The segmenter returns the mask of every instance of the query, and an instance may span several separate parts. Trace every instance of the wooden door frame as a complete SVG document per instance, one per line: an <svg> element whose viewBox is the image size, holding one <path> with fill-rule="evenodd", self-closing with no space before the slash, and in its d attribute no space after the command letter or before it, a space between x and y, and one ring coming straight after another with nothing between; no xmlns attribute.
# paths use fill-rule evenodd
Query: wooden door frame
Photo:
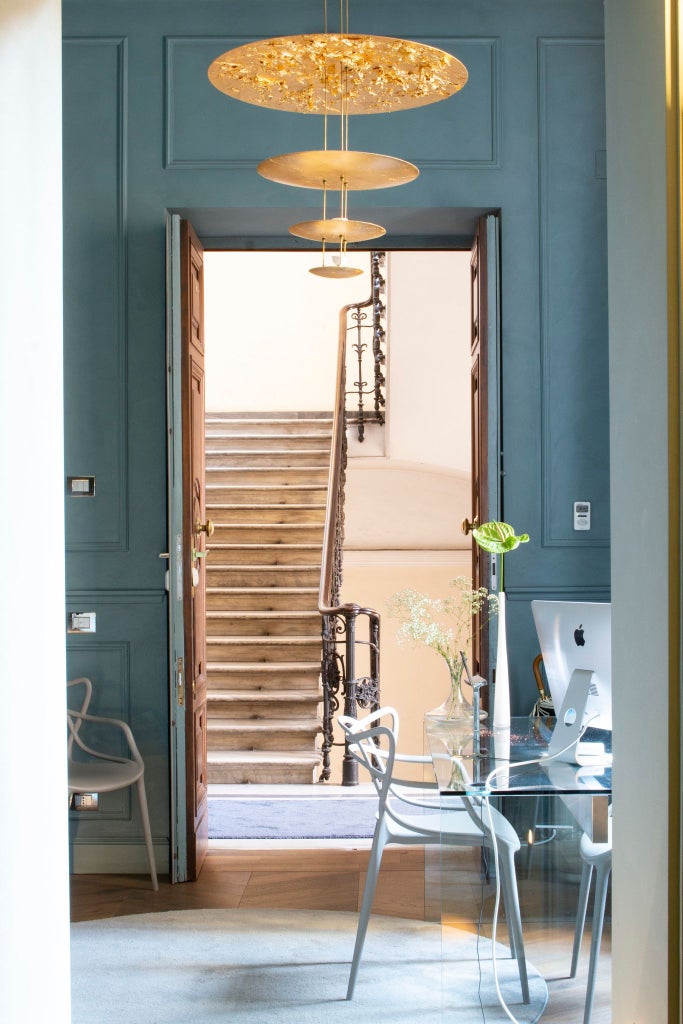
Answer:
<svg viewBox="0 0 683 1024"><path fill-rule="evenodd" d="M206 792L205 730L198 749L195 703L205 701L205 692L195 694L196 656L192 619L194 614L192 571L195 565L194 547L202 547L204 535L195 532L192 495L191 460L188 449L191 426L189 420L191 386L197 375L195 364L199 358L203 380L203 346L200 338L199 350L186 339L193 333L188 328L192 315L192 282L189 278L194 250L202 248L189 223L176 215L167 214L167 412L168 438L168 540L169 648L169 702L171 789L171 858L170 871L172 883L193 880L198 875L208 844L208 819ZM204 769L197 772L198 752ZM198 773L200 777L202 793L194 779ZM202 585L204 577L203 563L199 560ZM203 421L201 452L203 457Z"/></svg>
<svg viewBox="0 0 683 1024"><path fill-rule="evenodd" d="M179 258L181 247L180 216L167 210L167 367L168 457L169 586L170 744L171 786L171 879L175 882L189 881L187 836L188 818L186 803L188 739L184 696L186 659L182 604L184 565L188 556L184 551L182 521L182 446L174 441L181 436L181 302L182 285ZM502 516L501 489L500 324L499 211L493 211L479 220L495 226L495 245L486 246L487 277L488 287L496 293L490 294L488 328L489 346L486 370L488 388L487 475L486 482L488 514L494 519ZM437 245L417 244L404 247L387 246L385 251L467 251L467 242L461 238L451 247L444 246L442 237ZM261 248L265 251L301 251L296 242L279 250L265 240L254 237L252 246L242 245L239 250L250 251ZM488 647L490 652L495 638L490 635ZM217 246L215 252L229 247ZM190 209L187 214L191 223L192 213Z"/></svg>

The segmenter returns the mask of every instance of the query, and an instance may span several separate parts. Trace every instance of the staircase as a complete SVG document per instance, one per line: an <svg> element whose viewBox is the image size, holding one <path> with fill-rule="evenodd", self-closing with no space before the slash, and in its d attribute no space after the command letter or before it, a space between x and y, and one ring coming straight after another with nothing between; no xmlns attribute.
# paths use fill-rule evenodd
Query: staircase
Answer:
<svg viewBox="0 0 683 1024"><path fill-rule="evenodd" d="M321 656L321 621L317 604L330 452L331 413L222 414L213 413L206 416L206 512L216 529L208 544L206 601L208 702L207 755L209 783L314 783L321 759L318 748Z"/></svg>

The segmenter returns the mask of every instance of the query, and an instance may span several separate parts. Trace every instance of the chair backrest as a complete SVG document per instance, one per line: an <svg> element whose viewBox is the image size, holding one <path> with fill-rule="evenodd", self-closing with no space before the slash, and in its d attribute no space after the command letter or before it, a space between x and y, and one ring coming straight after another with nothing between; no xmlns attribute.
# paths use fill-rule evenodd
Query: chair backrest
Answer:
<svg viewBox="0 0 683 1024"><path fill-rule="evenodd" d="M87 713L92 697L92 684L90 679L86 677L78 677L67 682L67 690L78 685L83 685L85 689L84 697L81 706L77 710L79 714L84 715ZM69 732L67 748L69 758L71 758L73 749L74 739L78 740L78 733L82 724L82 720L72 715L67 707L67 723Z"/></svg>
<svg viewBox="0 0 683 1024"><path fill-rule="evenodd" d="M346 736L349 754L367 770L379 797L379 814L383 813L391 785L394 766L399 720L397 711L390 707L383 707L359 720L347 715L339 716L338 721Z"/></svg>

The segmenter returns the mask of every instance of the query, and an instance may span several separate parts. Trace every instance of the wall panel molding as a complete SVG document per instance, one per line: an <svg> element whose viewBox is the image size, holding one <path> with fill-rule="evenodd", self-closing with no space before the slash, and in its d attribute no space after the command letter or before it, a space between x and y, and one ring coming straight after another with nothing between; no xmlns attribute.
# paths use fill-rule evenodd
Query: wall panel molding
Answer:
<svg viewBox="0 0 683 1024"><path fill-rule="evenodd" d="M67 605L77 602L88 601L106 604L156 604L161 603L166 599L167 591L160 589L123 589L119 590L105 589L73 589L66 592Z"/></svg>
<svg viewBox="0 0 683 1024"><path fill-rule="evenodd" d="M187 170L207 169L253 170L269 152L267 147L292 139L291 126L296 124L294 150L322 148L322 118L271 111L224 96L209 84L206 72L211 61L221 53L251 41L255 37L229 36L170 36L165 38L164 167ZM502 129L499 96L500 40L496 37L417 37L413 39L456 53L474 73L462 91L447 101L391 115L372 115L351 119L351 148L391 152L400 141L402 158L419 163L421 169L499 168ZM443 154L423 159L420 153L432 151L443 145ZM453 111L444 131L444 109ZM405 147L416 144L415 153Z"/></svg>
<svg viewBox="0 0 683 1024"><path fill-rule="evenodd" d="M605 427L597 446L603 457L608 428L606 359L596 365L606 347L600 343L606 335L606 279L601 292L590 260L599 263L600 251L586 245L588 225L596 232L596 219L607 216L604 189L604 133L595 114L595 82L603 80L603 39L584 37L540 37L538 41L539 231L540 280L541 462L542 546L547 547L580 548L609 548L608 488L598 482L608 476L608 466L594 465L590 430ZM589 534L572 531L571 501L593 501L593 529ZM583 319L570 316L579 309L571 297L581 294ZM575 365L567 365L566 356L571 349ZM562 479L570 466L575 479ZM568 129L562 133L563 117Z"/></svg>
<svg viewBox="0 0 683 1024"><path fill-rule="evenodd" d="M610 601L610 588L598 585L590 586L545 586L510 588L505 590L507 602L528 602L536 599L578 601Z"/></svg>
<svg viewBox="0 0 683 1024"><path fill-rule="evenodd" d="M115 350L116 380L115 385L116 425L108 424L107 431L84 444L85 455L74 451L67 432L67 472L73 475L94 474L100 483L95 499L73 498L67 499L67 552L123 552L129 550L128 393L128 114L128 45L126 37L84 36L64 38L65 65L69 66L69 53L101 51L103 57L89 68L97 80L90 83L93 95L97 95L100 104L103 96L113 105L97 119L96 132L73 141L74 152L69 152L70 136L65 139L66 159L77 163L82 176L97 193L97 199L115 206L115 249L110 269L115 281L112 292ZM99 184L97 169L103 167L97 145L115 153L113 196ZM74 416L83 432L91 430L93 417L83 416L78 401L78 389L71 388L73 409L65 408L66 426ZM79 322L81 346L97 345L97 332ZM108 472L104 469L102 450L115 452L116 465ZM81 197L77 186L74 195L65 192L65 204L79 205ZM65 343L74 342L67 334Z"/></svg>
<svg viewBox="0 0 683 1024"><path fill-rule="evenodd" d="M70 679L86 675L93 680L93 699L91 713L130 722L132 718L131 695L131 643L127 640L102 640L94 636L68 636L67 643L68 671ZM70 812L73 843L79 841L79 833L83 831L89 836L96 834L99 839L115 838L121 835L120 822L130 822L132 818L132 789L128 788L103 795L101 805L96 814L92 812ZM111 750L112 733L110 729L105 732L104 740L107 744L107 749ZM120 746L115 752L123 756L129 756L124 743L120 740ZM94 747L98 745L95 738Z"/></svg>

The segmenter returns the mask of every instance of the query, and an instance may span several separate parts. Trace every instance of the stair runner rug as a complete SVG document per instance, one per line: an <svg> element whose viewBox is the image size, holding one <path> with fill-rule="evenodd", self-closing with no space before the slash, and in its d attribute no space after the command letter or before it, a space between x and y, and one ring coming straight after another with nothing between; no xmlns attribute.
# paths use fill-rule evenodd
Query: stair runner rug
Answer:
<svg viewBox="0 0 683 1024"><path fill-rule="evenodd" d="M358 914L349 912L238 909L177 911L119 917L72 924L72 1024L325 1024L357 1024L358 1020L382 1024L432 1024L443 1019L452 1024L471 1024L484 1019L490 1024L505 1024L509 1019L497 1001L489 939L451 928L455 957L442 961L441 927L434 923L372 915L353 1001L345 1000ZM548 999L548 986L527 960L531 1004L522 1004L516 963L505 946L496 944L496 966L502 995L520 1024L531 1024L539 1019Z"/></svg>
<svg viewBox="0 0 683 1024"><path fill-rule="evenodd" d="M376 797L348 796L326 796L261 798L253 797L213 797L209 799L209 839L342 839L369 838L373 836L378 802Z"/></svg>

